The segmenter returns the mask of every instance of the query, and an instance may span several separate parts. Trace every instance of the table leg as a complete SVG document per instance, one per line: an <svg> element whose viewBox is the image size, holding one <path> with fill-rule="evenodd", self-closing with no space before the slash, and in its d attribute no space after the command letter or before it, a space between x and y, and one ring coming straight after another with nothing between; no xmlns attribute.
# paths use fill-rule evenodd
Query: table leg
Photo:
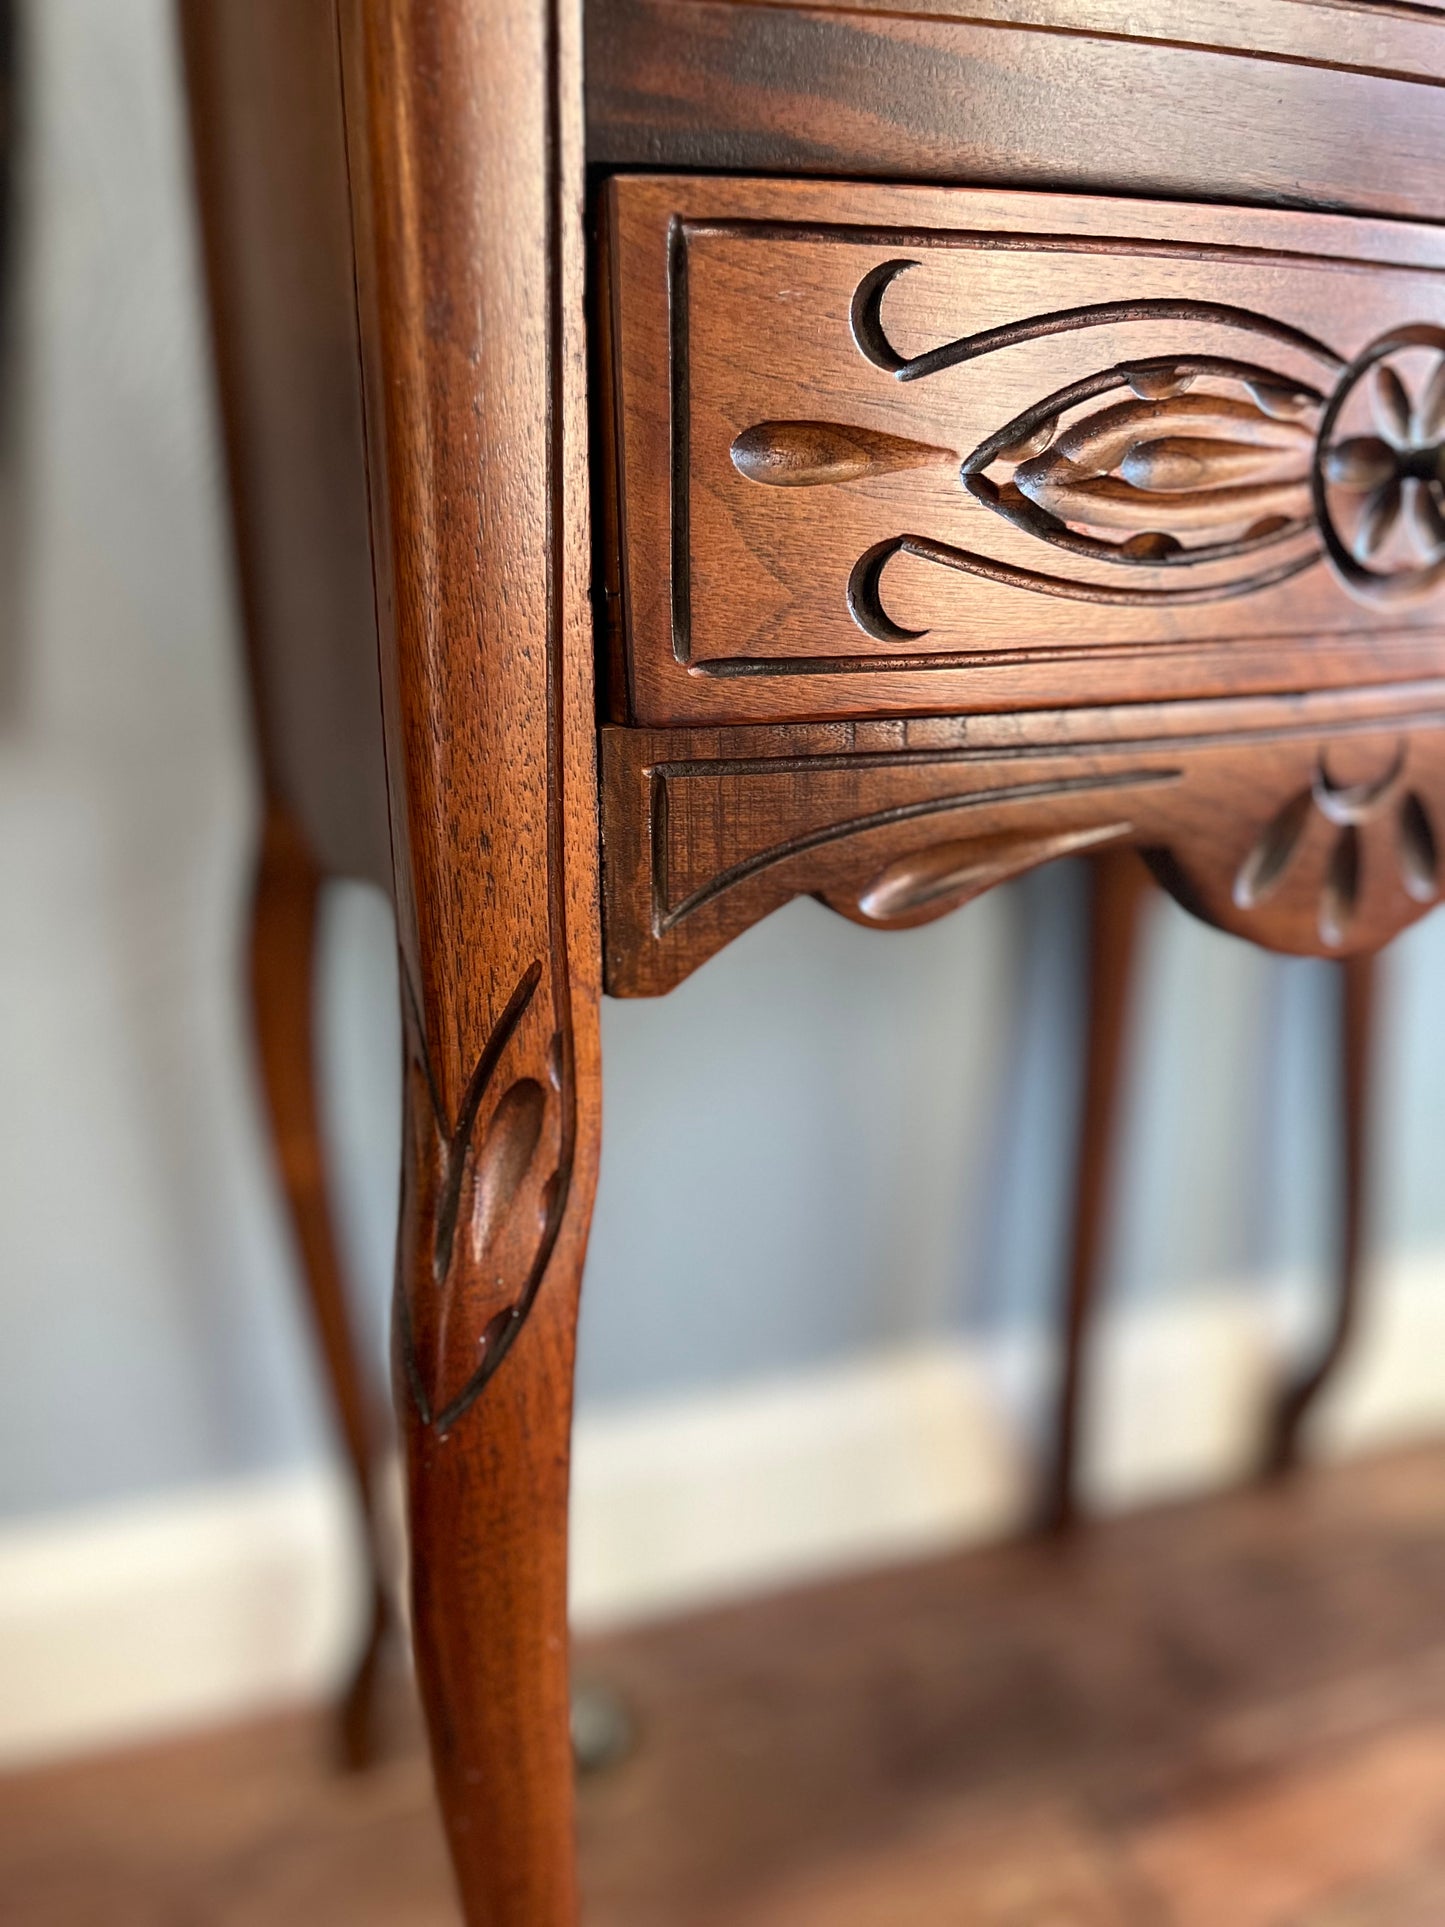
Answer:
<svg viewBox="0 0 1445 1927"><path fill-rule="evenodd" d="M441 1804L467 1921L474 1927L571 1927L577 1918L566 1608L567 1498L575 1318L598 1153L599 854L586 391L580 11L575 0L342 0L339 14L371 496L372 541L407 1056L403 1184L394 1334L394 1384L405 1445L416 1659Z"/></svg>
<svg viewBox="0 0 1445 1927"><path fill-rule="evenodd" d="M529 1278L530 1309L472 1316L468 1300L490 1305L497 1265L507 1243L503 1191L521 1162L516 1145L535 1131L534 1098L503 1097L482 1144L467 1154L454 1133L438 1131L425 1079L411 1079L407 1139L422 1152L406 1174L396 1337L396 1394L405 1443L412 1568L412 1622L418 1679L429 1728L439 1798L468 1922L493 1927L570 1927L577 1917L567 1609L568 1493L574 1342L586 1223L574 1213L542 1270ZM432 1322L429 1345L412 1329L407 1303L435 1294L438 1240L460 1165L463 1221L456 1227L446 1289L457 1305ZM544 1185L539 1210L557 1210L556 1188ZM439 1410L432 1387L453 1384L448 1407ZM467 1379L480 1357L486 1380ZM530 1198L517 1215L536 1223Z"/></svg>
<svg viewBox="0 0 1445 1927"><path fill-rule="evenodd" d="M1333 1307L1328 1328L1317 1354L1281 1390L1269 1421L1262 1469L1265 1477L1284 1475L1298 1463L1302 1432L1311 1409L1346 1354L1357 1325L1364 1237L1370 1145L1370 1092L1372 1083L1378 965L1374 954L1346 958L1338 967L1340 1003L1341 1209Z"/></svg>
<svg viewBox="0 0 1445 1927"><path fill-rule="evenodd" d="M1137 973L1141 909L1149 884L1147 872L1132 850L1109 851L1091 860L1088 957L1087 1055L1079 1118L1071 1243L1063 1322L1063 1346L1054 1409L1054 1423L1039 1506L1040 1530L1062 1532L1074 1523L1077 1510L1077 1452L1085 1371L1099 1286L1105 1234L1114 1187L1120 1104L1132 987Z"/></svg>
<svg viewBox="0 0 1445 1927"><path fill-rule="evenodd" d="M362 1649L339 1706L342 1755L352 1767L363 1767L373 1759L375 1692L382 1655L393 1630L375 1485L376 1426L352 1325L328 1192L325 1153L319 1115L313 1025L319 876L301 837L284 813L272 805L265 818L252 899L250 937L250 991L252 1015L273 1150L296 1241L302 1279L363 1526L369 1597L368 1625Z"/></svg>

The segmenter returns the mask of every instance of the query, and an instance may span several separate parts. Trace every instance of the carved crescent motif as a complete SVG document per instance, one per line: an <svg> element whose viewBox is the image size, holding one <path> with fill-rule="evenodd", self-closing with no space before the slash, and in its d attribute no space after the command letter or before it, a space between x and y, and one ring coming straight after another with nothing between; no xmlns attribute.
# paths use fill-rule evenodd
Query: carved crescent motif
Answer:
<svg viewBox="0 0 1445 1927"><path fill-rule="evenodd" d="M1056 390L1008 422L963 458L943 448L844 423L767 421L746 429L732 445L733 463L748 480L767 486L836 486L913 468L953 466L966 493L1012 526L1063 554L1126 571L1116 582L1023 565L905 530L860 554L847 580L847 605L860 630L894 646L928 633L898 624L884 608L881 578L899 554L1033 593L1115 605L1152 606L1217 601L1270 588L1326 560L1352 595L1374 603L1420 600L1445 582L1445 329L1422 323L1390 332L1349 363L1327 344L1269 316L1223 304L1157 299L1066 309L956 339L909 358L889 338L882 311L886 290L917 261L892 258L865 274L855 290L850 316L853 339L863 359L899 381L918 381L1021 342L1135 321L1177 321L1227 327L1291 349L1333 378L1329 393L1260 362L1216 355L1157 356L1119 363ZM1369 380L1377 433L1335 439L1344 409ZM1418 349L1436 358L1414 400L1396 361ZM1214 564L1207 579L1190 580L1185 572ZM1393 541L1396 560L1383 568L1378 560Z"/></svg>

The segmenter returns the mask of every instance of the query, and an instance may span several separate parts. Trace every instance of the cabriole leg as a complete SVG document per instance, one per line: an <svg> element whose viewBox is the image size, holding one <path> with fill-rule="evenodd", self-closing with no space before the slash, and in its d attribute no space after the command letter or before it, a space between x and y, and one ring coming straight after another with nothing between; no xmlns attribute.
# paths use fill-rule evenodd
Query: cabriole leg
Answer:
<svg viewBox="0 0 1445 1927"><path fill-rule="evenodd" d="M1342 1164L1341 1209L1333 1307L1328 1329L1316 1357L1285 1385L1277 1400L1268 1428L1263 1468L1265 1477L1280 1476L1297 1465L1303 1428L1314 1404L1346 1354L1357 1324L1364 1239L1370 1147L1371 1098L1378 964L1373 953L1348 958L1339 965L1341 1150Z"/></svg>
<svg viewBox="0 0 1445 1927"><path fill-rule="evenodd" d="M252 901L250 940L251 1007L274 1156L294 1232L302 1278L363 1527L369 1592L368 1625L363 1647L339 1709L340 1736L346 1763L361 1768L373 1758L375 1697L380 1662L392 1628L375 1483L373 1409L355 1340L330 1205L318 1100L313 1018L319 877L302 839L284 812L273 804L266 813Z"/></svg>
<svg viewBox="0 0 1445 1927"><path fill-rule="evenodd" d="M406 1451L416 1655L440 1797L466 1915L473 1927L570 1927L576 1918L566 1610L567 1491L574 1329L598 1142L599 848L586 432L580 12L562 0L341 0L340 21L367 427L373 556L407 1053L405 1145L394 1333L394 1381Z"/></svg>
<svg viewBox="0 0 1445 1927"><path fill-rule="evenodd" d="M512 1064L513 1050L504 1046L497 1068L506 1080L489 1121L465 1144L466 1121L438 1119L423 1062L412 1056L407 1122L408 1163L395 1343L396 1392L405 1440L416 1666L430 1733L439 1796L468 1921L492 1927L561 1927L576 1920L567 1612L568 1477L575 1331L587 1209L564 1213L545 1109L559 1100ZM566 1219L552 1249L528 1259L527 1240L555 1233L560 1210ZM507 1300L507 1277L524 1279L520 1302Z"/></svg>
<svg viewBox="0 0 1445 1927"><path fill-rule="evenodd" d="M1074 1523L1077 1509L1077 1456L1085 1373L1098 1292L1105 1235L1114 1186L1123 1073L1132 989L1137 972L1141 909L1150 880L1138 857L1130 850L1108 851L1090 862L1087 1034L1087 1054L1079 1117L1070 1257L1063 1317L1063 1342L1050 1439L1039 1509L1040 1529L1061 1533Z"/></svg>

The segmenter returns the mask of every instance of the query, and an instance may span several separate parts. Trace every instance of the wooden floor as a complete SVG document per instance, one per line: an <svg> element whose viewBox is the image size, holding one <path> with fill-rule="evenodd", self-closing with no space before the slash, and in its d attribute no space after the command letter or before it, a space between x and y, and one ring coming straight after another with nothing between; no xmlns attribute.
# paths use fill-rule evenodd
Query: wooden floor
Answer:
<svg viewBox="0 0 1445 1927"><path fill-rule="evenodd" d="M1094 1528L1065 1551L1020 1547L958 1557L730 1610L584 1648L581 1669L624 1690L639 1727L634 1757L582 1786L581 1815L589 1927L1185 1927L1440 1927L1445 1921L1445 1447L1313 1475L1287 1491L1233 1497ZM322 1724L302 1716L132 1756L0 1781L0 1922L21 1927L456 1927L411 1710L399 1704L391 1763L350 1782L329 1774Z"/></svg>

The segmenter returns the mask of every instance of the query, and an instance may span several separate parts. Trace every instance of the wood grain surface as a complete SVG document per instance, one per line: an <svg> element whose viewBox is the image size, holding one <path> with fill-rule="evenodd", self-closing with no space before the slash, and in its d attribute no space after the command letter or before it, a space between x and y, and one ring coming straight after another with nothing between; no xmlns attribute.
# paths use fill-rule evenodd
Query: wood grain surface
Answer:
<svg viewBox="0 0 1445 1927"><path fill-rule="evenodd" d="M592 0L587 9L588 153L595 165L1005 185L1333 208L1433 218L1440 212L1445 130L1437 89L1445 71L1445 26L1438 7L1306 0L911 0Z"/></svg>
<svg viewBox="0 0 1445 1927"><path fill-rule="evenodd" d="M897 1568L613 1636L579 1649L579 1669L624 1694L640 1738L627 1760L579 1785L582 1881L589 1927L1235 1927L1435 1927L1445 1908L1445 1614L1445 1455L1437 1448L1307 1473L1297 1484L1099 1523L1066 1547L1014 1545ZM22 1927L454 1927L459 1917L415 1721L408 1718L379 1770L343 1779L330 1769L324 1718L303 1716L0 1780L0 1922Z"/></svg>
<svg viewBox="0 0 1445 1927"><path fill-rule="evenodd" d="M1445 540L1445 249L1437 229L1285 214L974 192L638 177L611 183L607 234L619 499L618 595L628 672L627 717L645 723L773 721L1304 689L1440 668Z"/></svg>
<svg viewBox="0 0 1445 1927"><path fill-rule="evenodd" d="M344 0L340 14L357 257L383 695L406 1030L404 1161L395 1327L396 1395L406 1443L414 1640L443 1810L469 1921L492 1927L562 1927L576 1918L566 1624L567 1492L576 1303L595 1176L598 1132L598 851L584 361L580 17L564 0Z"/></svg>
<svg viewBox="0 0 1445 1927"><path fill-rule="evenodd" d="M877 22L912 17L994 28L1007 35L1016 28L1043 37L1121 40L1141 46L1171 46L1349 72L1439 81L1445 71L1445 7L1419 0L1380 4L1380 0L1153 0L1146 6L1135 0L907 0L829 0L825 9L815 0L767 0L798 11L857 15ZM591 0L603 25L612 0ZM764 0L733 0L740 8L764 4Z"/></svg>
<svg viewBox="0 0 1445 1927"><path fill-rule="evenodd" d="M853 920L879 928L907 927L949 912L996 884L1056 858L1114 846L1139 848L1177 898L1212 923L1277 950L1341 956L1377 947L1438 900L1445 805L1445 682L1313 695L875 723L657 731L608 727L603 733L607 988L620 996L663 992L750 924L796 895L811 893Z"/></svg>

